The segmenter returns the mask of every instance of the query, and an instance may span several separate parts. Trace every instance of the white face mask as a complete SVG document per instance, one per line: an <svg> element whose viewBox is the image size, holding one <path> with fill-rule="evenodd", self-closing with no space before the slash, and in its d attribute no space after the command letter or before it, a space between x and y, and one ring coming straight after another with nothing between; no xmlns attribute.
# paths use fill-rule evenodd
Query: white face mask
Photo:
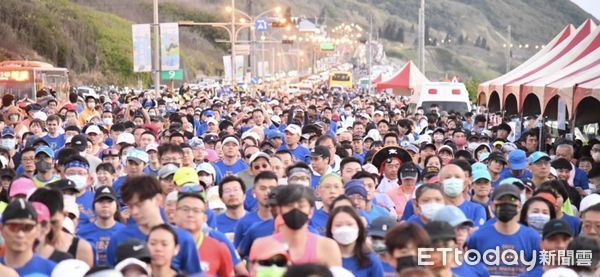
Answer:
<svg viewBox="0 0 600 277"><path fill-rule="evenodd" d="M112 125L113 123L113 119L111 118L103 118L102 120L105 125Z"/></svg>
<svg viewBox="0 0 600 277"><path fill-rule="evenodd" d="M426 218L430 220L432 220L436 213L446 205L443 205L445 204L432 202L433 203L428 203L420 205L422 215Z"/></svg>
<svg viewBox="0 0 600 277"><path fill-rule="evenodd" d="M73 175L71 176L67 176L67 180L68 179L74 182L77 190L80 191L86 189L87 185L87 176L79 175Z"/></svg>
<svg viewBox="0 0 600 277"><path fill-rule="evenodd" d="M0 140L0 147L10 150L14 149L15 147L15 140L13 139L4 139Z"/></svg>
<svg viewBox="0 0 600 277"><path fill-rule="evenodd" d="M335 240L339 243L343 245L348 245L357 240L358 234L359 233L358 228L349 226L343 226L332 230L332 235Z"/></svg>
<svg viewBox="0 0 600 277"><path fill-rule="evenodd" d="M212 186L213 180L212 176L202 176L198 178L200 179L199 180L203 182L208 188L208 186Z"/></svg>

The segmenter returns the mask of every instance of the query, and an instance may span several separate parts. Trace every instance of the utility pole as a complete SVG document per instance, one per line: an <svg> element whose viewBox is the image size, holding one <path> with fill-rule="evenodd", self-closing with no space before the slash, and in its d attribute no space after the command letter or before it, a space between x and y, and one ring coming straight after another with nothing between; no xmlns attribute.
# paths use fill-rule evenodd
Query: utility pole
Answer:
<svg viewBox="0 0 600 277"><path fill-rule="evenodd" d="M154 85L155 91L158 95L160 88L160 38L159 34L160 28L159 22L158 7L158 0L153 0L153 37L154 43L153 56L152 65L154 73Z"/></svg>
<svg viewBox="0 0 600 277"><path fill-rule="evenodd" d="M371 88L372 70L372 35L373 19L372 14L369 19L369 26L368 45L368 61L367 59L368 65L368 85L367 87L369 92L371 92Z"/></svg>
<svg viewBox="0 0 600 277"><path fill-rule="evenodd" d="M231 48L231 86L237 85L236 84L236 64L235 59L236 55L235 50L236 33L235 28L235 0L231 0L231 5L232 9L231 16L231 34L230 38Z"/></svg>
<svg viewBox="0 0 600 277"><path fill-rule="evenodd" d="M507 34L506 61L506 72L509 72L511 67L511 47L512 43L511 32L511 26L509 23L507 30Z"/></svg>
<svg viewBox="0 0 600 277"><path fill-rule="evenodd" d="M425 43L425 0L421 0L421 6L419 10L419 52L419 68L424 75L425 73L425 61L424 61Z"/></svg>

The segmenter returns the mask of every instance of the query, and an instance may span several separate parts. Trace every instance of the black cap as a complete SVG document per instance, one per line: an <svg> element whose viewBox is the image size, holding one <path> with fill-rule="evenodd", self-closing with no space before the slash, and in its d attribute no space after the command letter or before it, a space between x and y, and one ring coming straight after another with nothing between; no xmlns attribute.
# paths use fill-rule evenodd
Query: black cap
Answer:
<svg viewBox="0 0 600 277"><path fill-rule="evenodd" d="M77 190L76 185L72 180L68 179L61 179L56 181L55 181L46 185L49 188L61 191L62 192L70 192L79 193L79 190Z"/></svg>
<svg viewBox="0 0 600 277"><path fill-rule="evenodd" d="M0 169L0 177L5 177L14 178L16 173L13 171L7 168L2 168L4 169Z"/></svg>
<svg viewBox="0 0 600 277"><path fill-rule="evenodd" d="M25 107L25 109L27 112L32 111L40 111L44 108L39 104L35 103L28 105Z"/></svg>
<svg viewBox="0 0 600 277"><path fill-rule="evenodd" d="M425 225L425 229L430 236L431 240L451 240L456 239L455 231L453 227L448 223L444 221L433 221Z"/></svg>
<svg viewBox="0 0 600 277"><path fill-rule="evenodd" d="M325 158L326 157L330 157L330 153L328 148L324 146L318 145L311 151L311 157L321 157Z"/></svg>
<svg viewBox="0 0 600 277"><path fill-rule="evenodd" d="M515 185L511 184L502 184L495 189L493 193L492 199L495 200L507 195L510 195L519 199L520 197L521 192L519 188Z"/></svg>
<svg viewBox="0 0 600 277"><path fill-rule="evenodd" d="M214 134L206 134L203 139L203 142L207 144L216 144L219 140L218 136Z"/></svg>
<svg viewBox="0 0 600 277"><path fill-rule="evenodd" d="M455 128L457 129L453 129L452 134L453 136L456 133L462 133L466 135L467 134L469 133L465 130L461 128Z"/></svg>
<svg viewBox="0 0 600 277"><path fill-rule="evenodd" d="M149 263L151 258L147 244L143 241L136 239L128 240L117 246L116 253L116 264L123 260L127 258L135 258L145 262Z"/></svg>
<svg viewBox="0 0 600 277"><path fill-rule="evenodd" d="M546 239L557 234L564 234L569 235L571 238L573 235L570 225L565 221L556 219L553 219L549 221L544 225L542 235L543 239Z"/></svg>
<svg viewBox="0 0 600 277"><path fill-rule="evenodd" d="M36 139L32 142L32 146L35 146L41 143L47 146L50 146L48 142L44 139L42 138L38 138Z"/></svg>
<svg viewBox="0 0 600 277"><path fill-rule="evenodd" d="M81 152L85 151L85 150L87 146L87 139L85 135L79 134L80 135L75 135L71 140L71 147Z"/></svg>
<svg viewBox="0 0 600 277"><path fill-rule="evenodd" d="M436 133L441 132L443 134L445 134L446 130L445 128L439 127L435 129L432 133L432 135Z"/></svg>
<svg viewBox="0 0 600 277"><path fill-rule="evenodd" d="M13 201L7 206L2 214L2 223L5 223L10 220L15 219L30 219L37 222L37 213L34 207L28 202L20 198L18 198Z"/></svg>
<svg viewBox="0 0 600 277"><path fill-rule="evenodd" d="M500 124L497 128L498 132L500 130L504 130L510 133L512 130L512 129L509 124L505 123Z"/></svg>
<svg viewBox="0 0 600 277"><path fill-rule="evenodd" d="M393 227L398 223L395 217L387 216L379 216L373 220L369 226L368 233L369 236L381 237L385 237L386 233Z"/></svg>
<svg viewBox="0 0 600 277"><path fill-rule="evenodd" d="M431 143L426 143L422 145L421 146L419 150L421 151L427 148L431 148L435 151L437 151L437 146L436 148L435 144Z"/></svg>
<svg viewBox="0 0 600 277"><path fill-rule="evenodd" d="M94 203L102 199L111 199L115 202L117 200L115 192L111 186L101 186L97 188L96 189L96 190L94 198Z"/></svg>
<svg viewBox="0 0 600 277"><path fill-rule="evenodd" d="M438 167L433 166L430 166L426 167L423 174L423 178L425 179L430 178L439 174L440 170Z"/></svg>
<svg viewBox="0 0 600 277"><path fill-rule="evenodd" d="M502 163L507 164L507 161L503 154L499 152L493 152L488 156L487 160L492 161L492 160L497 161L504 162Z"/></svg>
<svg viewBox="0 0 600 277"><path fill-rule="evenodd" d="M415 164L411 162L410 162L403 164L399 170L399 178L402 179L417 179L419 174L419 171Z"/></svg>

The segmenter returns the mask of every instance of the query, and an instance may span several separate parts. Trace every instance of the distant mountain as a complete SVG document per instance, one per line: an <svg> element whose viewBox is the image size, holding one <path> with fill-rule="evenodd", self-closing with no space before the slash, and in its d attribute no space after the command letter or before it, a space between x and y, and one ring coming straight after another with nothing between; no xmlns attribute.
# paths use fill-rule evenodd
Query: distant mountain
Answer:
<svg viewBox="0 0 600 277"><path fill-rule="evenodd" d="M77 82L136 84L138 79L149 81L149 74L136 74L132 73L131 23L152 23L152 0L1 0L0 8L0 59L39 59L70 68ZM591 16L568 0L426 0L426 12L427 40L425 73L432 81L446 76L458 75L463 79L471 78L486 80L505 72L505 39L508 24L512 29L512 68L536 52L535 45L539 47L547 42L567 24L578 25ZM369 17L373 17L375 36L383 40L388 59L400 63L410 60L417 62L416 46L417 14L420 4L420 0L307 0L301 1L237 0L236 7L247 12L251 5L253 15L278 5L291 7L293 16L305 17L331 28L343 22L360 24L367 31ZM182 60L187 80L199 75L214 75L222 73L222 55L227 53L229 46L214 40L227 38L226 32L213 28L181 28ZM223 9L231 2L220 0L161 0L161 22L182 20L209 21L227 20Z"/></svg>

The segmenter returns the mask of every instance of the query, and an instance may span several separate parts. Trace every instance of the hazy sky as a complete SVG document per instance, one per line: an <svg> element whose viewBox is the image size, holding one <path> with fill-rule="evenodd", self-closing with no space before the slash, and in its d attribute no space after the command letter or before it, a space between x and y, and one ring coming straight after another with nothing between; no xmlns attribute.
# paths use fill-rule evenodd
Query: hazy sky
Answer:
<svg viewBox="0 0 600 277"><path fill-rule="evenodd" d="M570 0L580 6L582 9L591 14L597 19L600 19L600 0Z"/></svg>

